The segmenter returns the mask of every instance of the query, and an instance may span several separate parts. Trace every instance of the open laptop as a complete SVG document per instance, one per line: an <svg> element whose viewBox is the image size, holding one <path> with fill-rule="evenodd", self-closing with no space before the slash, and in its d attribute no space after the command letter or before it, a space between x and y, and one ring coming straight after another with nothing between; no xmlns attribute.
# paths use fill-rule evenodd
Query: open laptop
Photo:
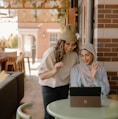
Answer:
<svg viewBox="0 0 118 119"><path fill-rule="evenodd" d="M70 87L70 106L73 107L101 107L101 87Z"/></svg>

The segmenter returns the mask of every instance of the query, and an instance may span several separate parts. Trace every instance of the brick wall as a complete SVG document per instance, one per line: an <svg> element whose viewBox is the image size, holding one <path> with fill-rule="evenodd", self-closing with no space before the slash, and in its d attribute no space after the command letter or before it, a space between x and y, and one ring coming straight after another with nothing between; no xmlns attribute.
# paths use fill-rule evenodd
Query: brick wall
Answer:
<svg viewBox="0 0 118 119"><path fill-rule="evenodd" d="M103 0L103 3L101 0L101 4L98 0L98 5L95 6L95 11L96 9L95 16L96 16L95 21L95 34L97 34L95 38L95 42L98 56L98 60L103 63L104 66L106 67L111 88L110 94L118 94L118 4L117 0L116 3L112 4L112 0L106 1L108 0Z"/></svg>
<svg viewBox="0 0 118 119"><path fill-rule="evenodd" d="M115 72L110 71L112 72L108 71L107 75L108 73L108 78L110 83L111 91L110 89L110 94L118 94L118 72L113 71Z"/></svg>
<svg viewBox="0 0 118 119"><path fill-rule="evenodd" d="M102 39L98 39L98 43L97 47L99 48L97 48L98 54L98 60L101 61L110 61L108 62L118 61L118 39L110 39L112 38L107 39L101 38Z"/></svg>
<svg viewBox="0 0 118 119"><path fill-rule="evenodd" d="M118 5L111 5L113 4L109 5L105 4L107 5L98 5L98 28L118 28Z"/></svg>

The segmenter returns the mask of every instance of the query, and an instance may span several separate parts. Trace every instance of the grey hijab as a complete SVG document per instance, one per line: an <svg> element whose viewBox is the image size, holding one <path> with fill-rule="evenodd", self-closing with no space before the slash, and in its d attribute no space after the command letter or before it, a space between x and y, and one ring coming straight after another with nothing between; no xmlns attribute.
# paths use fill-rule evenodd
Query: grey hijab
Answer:
<svg viewBox="0 0 118 119"><path fill-rule="evenodd" d="M91 65L87 65L82 62L80 57L79 73L80 73L80 74L82 85L86 87L93 86L93 79L92 81L89 71L89 67L90 69ZM89 43L88 43L84 45L80 48L80 52L82 50L86 50L92 53L93 55L93 62L96 62L97 60L97 55L95 49L93 45Z"/></svg>

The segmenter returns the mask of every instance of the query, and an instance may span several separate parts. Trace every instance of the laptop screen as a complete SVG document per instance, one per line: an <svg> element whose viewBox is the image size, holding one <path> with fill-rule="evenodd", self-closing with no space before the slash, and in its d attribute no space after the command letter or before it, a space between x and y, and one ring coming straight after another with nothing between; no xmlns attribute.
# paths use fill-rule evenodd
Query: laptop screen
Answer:
<svg viewBox="0 0 118 119"><path fill-rule="evenodd" d="M73 107L101 107L101 87L70 87L70 105Z"/></svg>
<svg viewBox="0 0 118 119"><path fill-rule="evenodd" d="M101 94L101 87L70 87L70 96L100 96Z"/></svg>

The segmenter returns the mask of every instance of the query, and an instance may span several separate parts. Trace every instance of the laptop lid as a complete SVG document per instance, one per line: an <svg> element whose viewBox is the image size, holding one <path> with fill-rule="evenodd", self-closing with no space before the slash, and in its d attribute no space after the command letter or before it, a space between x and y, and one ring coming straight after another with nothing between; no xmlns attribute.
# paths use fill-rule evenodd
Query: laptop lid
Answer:
<svg viewBox="0 0 118 119"><path fill-rule="evenodd" d="M70 105L73 107L100 107L101 105L101 87L70 87Z"/></svg>

